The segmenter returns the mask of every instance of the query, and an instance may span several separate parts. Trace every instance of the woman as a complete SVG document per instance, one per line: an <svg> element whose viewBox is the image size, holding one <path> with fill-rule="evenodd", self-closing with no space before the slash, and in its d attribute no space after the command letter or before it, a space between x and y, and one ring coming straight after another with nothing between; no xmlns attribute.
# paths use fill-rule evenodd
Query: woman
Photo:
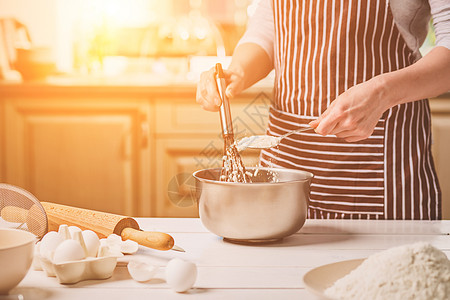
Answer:
<svg viewBox="0 0 450 300"><path fill-rule="evenodd" d="M450 90L450 0L413 0L407 1L389 0L325 0L281 1L261 0L247 30L234 52L232 61L226 73L228 84L226 95L231 98L264 77L275 67L275 91L273 104L270 110L268 134L279 136L293 129L310 126L316 130L291 136L282 140L280 147L261 152L261 165L306 170L315 175L311 188L311 199L308 213L310 218L393 219L441 219L441 194L431 154L431 131L430 112L427 98L435 96ZM197 102L206 110L217 111L221 101L214 86L213 70L202 73L197 92ZM426 35L431 7L438 45L422 58L418 50Z"/></svg>

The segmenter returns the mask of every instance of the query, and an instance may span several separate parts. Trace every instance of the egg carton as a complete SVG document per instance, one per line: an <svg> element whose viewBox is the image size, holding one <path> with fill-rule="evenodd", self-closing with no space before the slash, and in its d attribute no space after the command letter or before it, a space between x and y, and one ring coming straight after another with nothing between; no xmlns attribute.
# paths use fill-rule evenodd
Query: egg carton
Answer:
<svg viewBox="0 0 450 300"><path fill-rule="evenodd" d="M116 235L112 235L105 239L100 240L95 233L89 230L83 231L77 227L73 226L61 225L58 232L53 231L46 234L40 243L36 244L33 265L34 270L42 270L50 277L56 277L61 284L73 284L85 280L106 279L111 277L116 267L118 258L124 256L124 253L132 254L138 251L138 244L132 241L127 241L123 242L120 237Z"/></svg>
<svg viewBox="0 0 450 300"><path fill-rule="evenodd" d="M110 256L93 258L91 257L76 261L70 261L62 263L54 263L44 257L39 256L40 263L47 276L52 277L56 277L61 284L73 284L81 281L88 280L106 279L111 277L117 265L117 257Z"/></svg>

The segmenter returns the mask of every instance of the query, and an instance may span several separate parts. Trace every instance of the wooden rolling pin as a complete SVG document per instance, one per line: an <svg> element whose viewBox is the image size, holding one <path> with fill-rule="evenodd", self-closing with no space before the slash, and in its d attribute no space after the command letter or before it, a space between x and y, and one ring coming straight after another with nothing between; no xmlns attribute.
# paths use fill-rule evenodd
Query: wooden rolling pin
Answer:
<svg viewBox="0 0 450 300"><path fill-rule="evenodd" d="M8 222L17 223L23 223L19 227L26 223L27 227L27 230L31 232L37 236L37 237L42 238L47 232L47 223L46 214L44 210L40 208L35 204L33 204L30 209L25 209L21 207L11 206L6 206L1 209L0 213L0 217L4 220Z"/></svg>
<svg viewBox="0 0 450 300"><path fill-rule="evenodd" d="M125 240L129 239L135 241L141 245L159 250L170 250L185 251L174 245L174 238L168 234L161 232L157 232L141 231L137 222L133 218L109 213L79 208L58 204L46 202L41 202L47 214L49 231L57 231L60 225L65 224L69 226L76 226L83 230L92 230L101 238L106 237L111 234L116 234L120 236Z"/></svg>

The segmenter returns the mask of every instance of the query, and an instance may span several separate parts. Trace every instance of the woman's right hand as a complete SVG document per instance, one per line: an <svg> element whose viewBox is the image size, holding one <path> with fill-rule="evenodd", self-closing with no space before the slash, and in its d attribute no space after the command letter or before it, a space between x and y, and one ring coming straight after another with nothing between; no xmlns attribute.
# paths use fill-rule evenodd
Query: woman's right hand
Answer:
<svg viewBox="0 0 450 300"><path fill-rule="evenodd" d="M214 112L218 111L221 104L221 100L219 95L215 81L214 72L214 68L209 69L211 70L206 71L201 74L200 79L197 86L196 101L205 110ZM244 88L244 83L243 76L242 72L233 71L229 70L223 70L227 87L225 92L226 96L230 99L239 94Z"/></svg>

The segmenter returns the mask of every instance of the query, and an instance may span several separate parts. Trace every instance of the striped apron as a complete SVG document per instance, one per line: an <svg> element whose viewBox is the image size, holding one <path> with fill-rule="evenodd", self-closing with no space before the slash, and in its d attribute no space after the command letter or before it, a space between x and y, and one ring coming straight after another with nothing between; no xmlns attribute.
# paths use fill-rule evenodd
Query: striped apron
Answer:
<svg viewBox="0 0 450 300"><path fill-rule="evenodd" d="M312 218L379 219L417 219L432 220L441 218L441 195L431 153L431 127L429 103L427 99L395 106L384 113L371 136L365 140L350 143L333 136L321 136L312 131L293 135L283 139L279 147L261 151L261 165L265 166L300 169L312 172L315 176L312 182L308 216ZM270 108L268 134L278 136L294 129L304 127L323 112L337 96L356 84L366 81L377 75L406 67L414 62L413 54L402 38L397 29L387 0L275 0L273 4L275 27L275 55L274 62L276 74L274 102Z"/></svg>

